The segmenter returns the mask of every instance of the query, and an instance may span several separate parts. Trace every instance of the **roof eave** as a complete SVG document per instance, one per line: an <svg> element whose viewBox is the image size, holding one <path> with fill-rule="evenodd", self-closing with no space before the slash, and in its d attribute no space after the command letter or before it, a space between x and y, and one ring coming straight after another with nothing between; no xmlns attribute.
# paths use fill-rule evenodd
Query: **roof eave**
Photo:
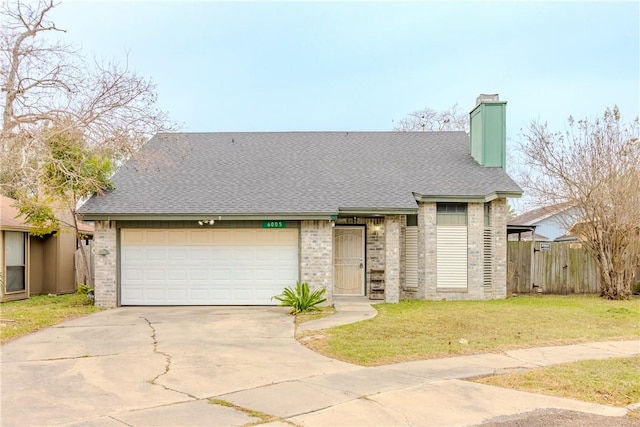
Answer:
<svg viewBox="0 0 640 427"><path fill-rule="evenodd" d="M496 191L498 192L493 192L486 195L424 195L413 192L414 196L417 202L450 202L473 203L486 203L499 198L518 198L522 197L522 192L510 191Z"/></svg>
<svg viewBox="0 0 640 427"><path fill-rule="evenodd" d="M212 219L216 221L232 220L329 220L337 218L337 212L309 212L307 213L208 213L186 214L179 214L171 213L167 214L149 213L83 213L81 217L85 220L136 221L196 221L206 219Z"/></svg>
<svg viewBox="0 0 640 427"><path fill-rule="evenodd" d="M346 208L339 208L339 216L377 216L381 217L387 215L409 215L417 213L417 208L370 208L344 207Z"/></svg>

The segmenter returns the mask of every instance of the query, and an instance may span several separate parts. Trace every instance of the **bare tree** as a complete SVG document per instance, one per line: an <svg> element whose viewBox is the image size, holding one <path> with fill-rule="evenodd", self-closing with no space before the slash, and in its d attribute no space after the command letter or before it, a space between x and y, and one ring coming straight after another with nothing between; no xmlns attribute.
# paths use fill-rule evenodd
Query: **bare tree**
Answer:
<svg viewBox="0 0 640 427"><path fill-rule="evenodd" d="M571 215L566 216L567 227L583 241L596 260L600 271L602 297L609 299L624 299L630 297L634 271L640 264L640 127L637 117L632 123L623 123L618 107L604 111L603 117L576 121L570 117L566 132L551 132L545 123L532 122L523 135L522 153L525 160L531 168L531 172L524 180L525 186L540 204L566 203L574 208Z"/></svg>
<svg viewBox="0 0 640 427"><path fill-rule="evenodd" d="M0 35L0 85L3 109L0 153L3 167L0 177L2 192L11 195L18 189L37 184L38 165L47 154L43 133L49 129L67 126L69 130L82 132L87 148L98 151L111 157L117 162L132 155L150 135L159 131L170 130L174 127L168 120L166 114L157 107L157 96L153 83L135 74L126 67L114 62L89 61L74 47L51 37L52 32L64 36L64 31L48 18L48 14L59 5L51 0L40 0L36 2L3 2Z"/></svg>
<svg viewBox="0 0 640 427"><path fill-rule="evenodd" d="M429 108L412 112L393 126L393 131L462 131L469 132L469 113L461 111L457 103L451 107L443 111L439 111Z"/></svg>

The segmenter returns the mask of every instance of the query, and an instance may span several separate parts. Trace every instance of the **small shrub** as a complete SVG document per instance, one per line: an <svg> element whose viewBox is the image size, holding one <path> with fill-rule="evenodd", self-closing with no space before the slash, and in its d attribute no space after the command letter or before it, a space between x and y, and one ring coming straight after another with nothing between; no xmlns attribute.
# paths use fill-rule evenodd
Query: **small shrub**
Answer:
<svg viewBox="0 0 640 427"><path fill-rule="evenodd" d="M307 282L296 282L295 288L289 287L285 288L282 294L271 298L280 301L280 306L286 306L291 307L290 314L296 314L307 311L318 310L317 305L318 305L326 301L326 298L322 298L326 291L324 288L311 292Z"/></svg>
<svg viewBox="0 0 640 427"><path fill-rule="evenodd" d="M95 297L94 293L94 289L89 286L85 284L78 284L77 287L77 293L86 295L88 300L92 302L94 301Z"/></svg>

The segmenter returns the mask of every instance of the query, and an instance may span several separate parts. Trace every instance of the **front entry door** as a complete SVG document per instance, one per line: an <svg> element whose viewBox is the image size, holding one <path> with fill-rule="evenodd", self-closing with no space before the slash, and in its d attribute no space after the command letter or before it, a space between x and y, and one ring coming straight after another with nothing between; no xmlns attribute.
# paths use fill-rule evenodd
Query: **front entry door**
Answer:
<svg viewBox="0 0 640 427"><path fill-rule="evenodd" d="M335 227L334 232L334 295L355 295L360 296L364 295L364 227Z"/></svg>

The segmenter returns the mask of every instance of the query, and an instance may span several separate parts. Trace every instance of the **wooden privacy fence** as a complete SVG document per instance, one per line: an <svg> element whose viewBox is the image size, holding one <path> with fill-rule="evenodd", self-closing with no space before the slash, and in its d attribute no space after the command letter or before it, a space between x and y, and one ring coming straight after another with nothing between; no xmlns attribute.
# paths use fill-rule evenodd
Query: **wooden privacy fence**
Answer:
<svg viewBox="0 0 640 427"><path fill-rule="evenodd" d="M93 287L94 279L94 255L91 249L94 247L93 240L90 240L88 245L83 241L80 248L77 249L75 253L75 276L76 286L79 284L85 284ZM89 270L87 271L81 251L85 252L87 261L89 262Z"/></svg>
<svg viewBox="0 0 640 427"><path fill-rule="evenodd" d="M583 244L575 242L536 242L526 241L509 241L508 246L507 288L509 293L535 293L539 292L552 294L599 293L600 289L600 279L596 263Z"/></svg>

